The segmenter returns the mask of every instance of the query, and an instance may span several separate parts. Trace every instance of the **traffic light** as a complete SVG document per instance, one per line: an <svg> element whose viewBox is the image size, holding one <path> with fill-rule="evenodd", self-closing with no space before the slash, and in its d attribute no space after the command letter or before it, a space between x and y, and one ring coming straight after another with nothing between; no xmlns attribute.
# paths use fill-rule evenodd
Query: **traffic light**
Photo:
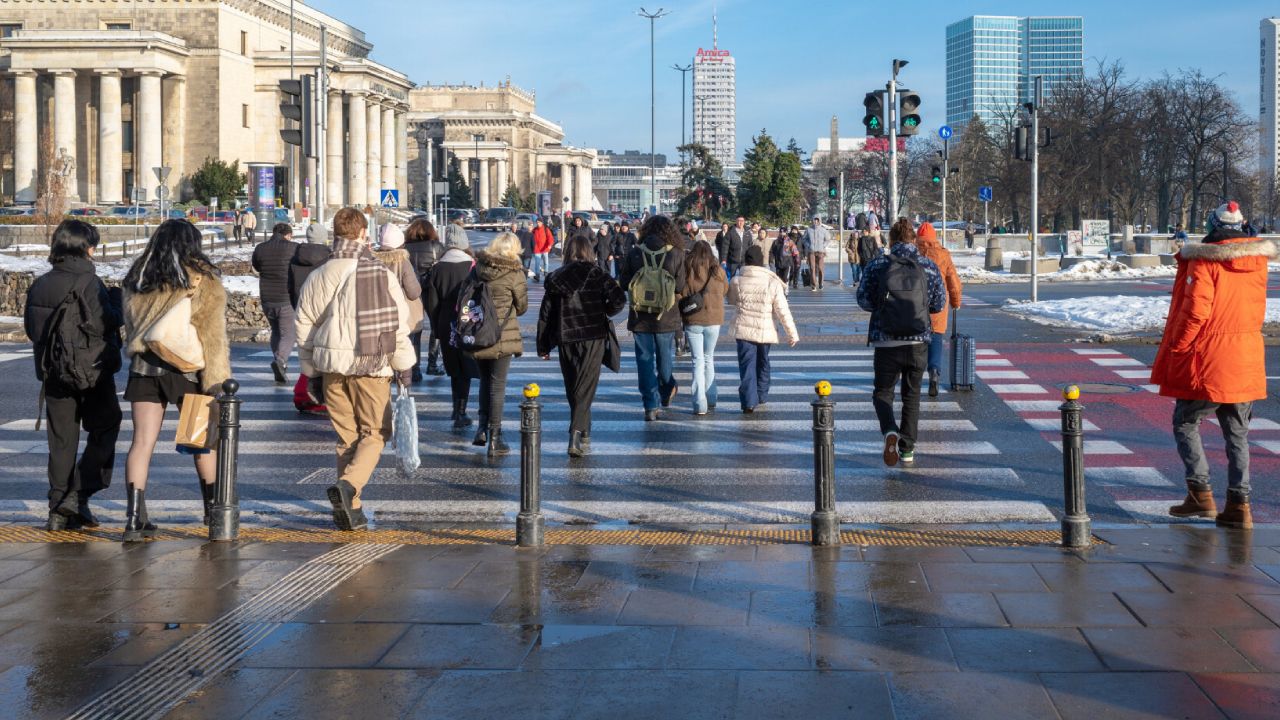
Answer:
<svg viewBox="0 0 1280 720"><path fill-rule="evenodd" d="M279 80L279 88L287 100L279 105L282 117L298 122L298 128L280 129L280 135L284 142L291 145L299 146L304 157L314 157L313 138L313 75L304 75L294 80Z"/></svg>
<svg viewBox="0 0 1280 720"><path fill-rule="evenodd" d="M931 180L934 185L942 183L942 169L938 166L933 166Z"/></svg>
<svg viewBox="0 0 1280 720"><path fill-rule="evenodd" d="M1025 126L1020 126L1015 129L1014 144L1014 158L1019 160L1030 161L1031 159L1029 143L1029 138L1030 128Z"/></svg>
<svg viewBox="0 0 1280 720"><path fill-rule="evenodd" d="M831 176L828 180L828 197L835 200L838 196L837 185L837 179Z"/></svg>
<svg viewBox="0 0 1280 720"><path fill-rule="evenodd" d="M916 93L908 90L899 94L900 105L899 120L900 118L899 136L909 136L917 134L921 120L918 110L921 103L920 96Z"/></svg>
<svg viewBox="0 0 1280 720"><path fill-rule="evenodd" d="M884 91L875 91L866 94L864 98L864 105L867 110L863 120L867 137L885 137L884 116L885 118Z"/></svg>

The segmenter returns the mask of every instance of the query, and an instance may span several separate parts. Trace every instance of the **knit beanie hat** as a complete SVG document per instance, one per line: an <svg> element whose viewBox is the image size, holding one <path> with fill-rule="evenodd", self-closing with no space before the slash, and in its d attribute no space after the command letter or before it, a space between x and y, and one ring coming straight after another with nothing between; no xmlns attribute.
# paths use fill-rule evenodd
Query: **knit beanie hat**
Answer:
<svg viewBox="0 0 1280 720"><path fill-rule="evenodd" d="M1216 209L1209 218L1211 227L1241 231L1244 222L1244 218L1240 210L1238 203L1234 201L1228 201Z"/></svg>
<svg viewBox="0 0 1280 720"><path fill-rule="evenodd" d="M462 250L470 250L470 244L468 235L461 225L452 223L445 227L445 242L446 248L454 248Z"/></svg>
<svg viewBox="0 0 1280 720"><path fill-rule="evenodd" d="M744 258L745 264L749 266L755 266L764 267L764 257L762 248L758 245L753 245L746 250Z"/></svg>
<svg viewBox="0 0 1280 720"><path fill-rule="evenodd" d="M403 232L398 225L388 222L382 226L380 237L380 249L386 250L402 248L405 243L405 237Z"/></svg>

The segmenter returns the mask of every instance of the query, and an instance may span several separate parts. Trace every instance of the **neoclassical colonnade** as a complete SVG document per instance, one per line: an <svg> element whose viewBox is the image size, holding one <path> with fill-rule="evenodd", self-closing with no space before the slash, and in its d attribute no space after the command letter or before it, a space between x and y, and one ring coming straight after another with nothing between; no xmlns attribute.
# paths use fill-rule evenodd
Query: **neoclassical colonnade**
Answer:
<svg viewBox="0 0 1280 720"><path fill-rule="evenodd" d="M328 205L378 205L382 199L382 189L399 189L402 204L407 204L408 178L408 135L407 119L408 105L405 101L374 90L357 88L348 90L334 89L328 95L328 121L325 144L327 159L326 197ZM338 75L333 84L343 82Z"/></svg>

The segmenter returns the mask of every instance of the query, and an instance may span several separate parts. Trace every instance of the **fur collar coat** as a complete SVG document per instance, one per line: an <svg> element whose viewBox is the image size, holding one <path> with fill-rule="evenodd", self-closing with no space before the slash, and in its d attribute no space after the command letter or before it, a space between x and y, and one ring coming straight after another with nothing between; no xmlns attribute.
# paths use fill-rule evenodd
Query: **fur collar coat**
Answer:
<svg viewBox="0 0 1280 720"><path fill-rule="evenodd" d="M191 273L194 288L179 288L140 293L124 292L124 313L126 340L125 351L129 357L148 351L141 339L148 329L184 297L190 296L192 304L192 323L202 344L204 356L204 368L199 373L199 384L206 394L215 395L221 393L221 384L231 376L228 339L226 329L226 294L218 276Z"/></svg>

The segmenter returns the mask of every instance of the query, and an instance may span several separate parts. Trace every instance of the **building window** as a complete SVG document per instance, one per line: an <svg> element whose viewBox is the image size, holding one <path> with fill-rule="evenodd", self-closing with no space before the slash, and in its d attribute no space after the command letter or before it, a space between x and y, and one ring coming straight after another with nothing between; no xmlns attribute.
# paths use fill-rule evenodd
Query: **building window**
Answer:
<svg viewBox="0 0 1280 720"><path fill-rule="evenodd" d="M13 36L14 33L23 29L23 25L20 23L8 23L6 24L0 24L0 38L7 38Z"/></svg>
<svg viewBox="0 0 1280 720"><path fill-rule="evenodd" d="M240 54L247 56L248 54L248 31L240 31Z"/></svg>
<svg viewBox="0 0 1280 720"><path fill-rule="evenodd" d="M242 104L242 125L245 129L250 127L249 112L249 104Z"/></svg>
<svg viewBox="0 0 1280 720"><path fill-rule="evenodd" d="M132 22L106 22L104 25L104 29L110 31L125 31L132 30Z"/></svg>
<svg viewBox="0 0 1280 720"><path fill-rule="evenodd" d="M122 152L131 153L134 151L134 122L130 119L122 120L121 126Z"/></svg>

